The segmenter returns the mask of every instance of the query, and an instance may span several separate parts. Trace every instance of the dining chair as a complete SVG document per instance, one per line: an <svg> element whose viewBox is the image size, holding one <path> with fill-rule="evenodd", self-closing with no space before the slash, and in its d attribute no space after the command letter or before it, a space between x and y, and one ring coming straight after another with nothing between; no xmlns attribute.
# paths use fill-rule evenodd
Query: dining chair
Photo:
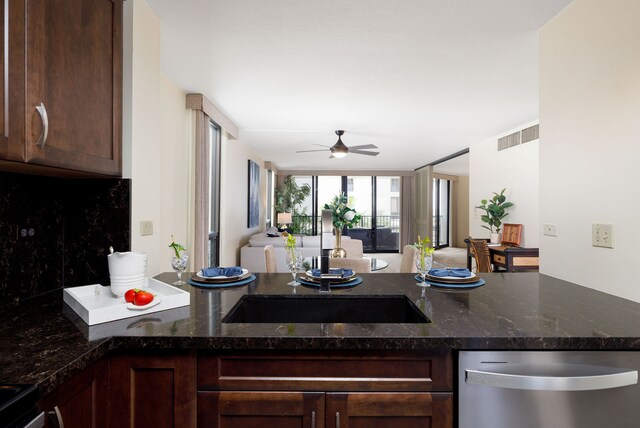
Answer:
<svg viewBox="0 0 640 428"><path fill-rule="evenodd" d="M347 268L352 270L357 273L371 273L371 260L367 258L329 258L329 268Z"/></svg>
<svg viewBox="0 0 640 428"><path fill-rule="evenodd" d="M341 247L345 250L347 254L347 258L353 259L362 258L363 256L363 244L362 240L356 239L343 239L341 242Z"/></svg>
<svg viewBox="0 0 640 428"><path fill-rule="evenodd" d="M471 251L473 252L476 263L476 271L479 273L489 273L493 271L491 261L489 249L486 240L480 239L470 239L471 247Z"/></svg>
<svg viewBox="0 0 640 428"><path fill-rule="evenodd" d="M273 245L266 245L264 248L266 271L268 273L276 273L277 268L276 267L276 258L275 249Z"/></svg>
<svg viewBox="0 0 640 428"><path fill-rule="evenodd" d="M417 271L416 262L418 251L413 245L405 245L403 249L399 272L404 273L416 273Z"/></svg>

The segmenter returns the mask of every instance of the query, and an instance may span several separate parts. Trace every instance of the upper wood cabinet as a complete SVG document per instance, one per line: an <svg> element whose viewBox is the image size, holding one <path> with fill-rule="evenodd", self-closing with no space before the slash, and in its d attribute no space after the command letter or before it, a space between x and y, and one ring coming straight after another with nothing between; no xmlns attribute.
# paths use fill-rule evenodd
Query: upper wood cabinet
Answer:
<svg viewBox="0 0 640 428"><path fill-rule="evenodd" d="M0 159L13 161L24 162L24 136L25 132L24 125L24 90L25 86L24 47L25 38L24 25L24 5L20 6L21 1L14 2L0 1L0 10L2 14L0 21Z"/></svg>
<svg viewBox="0 0 640 428"><path fill-rule="evenodd" d="M22 161L28 164L96 174L121 175L122 104L122 0L17 0L4 3L3 12L8 28L2 28L2 37L7 39L1 51L7 60L1 70L5 77L0 94L4 101L0 111L0 139L0 158L12 161Z"/></svg>

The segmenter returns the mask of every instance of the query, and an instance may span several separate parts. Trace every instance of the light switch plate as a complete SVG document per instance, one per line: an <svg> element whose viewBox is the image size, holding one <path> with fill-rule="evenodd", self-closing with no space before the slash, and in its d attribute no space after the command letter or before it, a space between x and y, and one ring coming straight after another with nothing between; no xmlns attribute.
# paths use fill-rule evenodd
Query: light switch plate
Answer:
<svg viewBox="0 0 640 428"><path fill-rule="evenodd" d="M146 236L153 235L153 221L141 221L140 234L142 236Z"/></svg>
<svg viewBox="0 0 640 428"><path fill-rule="evenodd" d="M613 248L613 224L592 224L592 245L595 247Z"/></svg>

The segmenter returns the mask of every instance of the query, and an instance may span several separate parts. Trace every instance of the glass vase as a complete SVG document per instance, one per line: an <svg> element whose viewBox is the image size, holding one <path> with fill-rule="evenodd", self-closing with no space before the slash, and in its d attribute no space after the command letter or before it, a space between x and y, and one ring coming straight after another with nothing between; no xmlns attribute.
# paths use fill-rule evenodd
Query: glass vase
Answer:
<svg viewBox="0 0 640 428"><path fill-rule="evenodd" d="M171 265L174 271L176 271L178 280L171 284L176 285L182 285L186 284L182 279L182 273L186 270L188 263L188 253L185 251L180 254L180 257L176 257L174 254L171 258Z"/></svg>
<svg viewBox="0 0 640 428"><path fill-rule="evenodd" d="M432 254L423 253L421 250L417 255L416 262L416 266L417 270L421 277L421 282L417 282L417 286L426 287L430 285L426 282L426 274L432 267L433 262L433 258Z"/></svg>

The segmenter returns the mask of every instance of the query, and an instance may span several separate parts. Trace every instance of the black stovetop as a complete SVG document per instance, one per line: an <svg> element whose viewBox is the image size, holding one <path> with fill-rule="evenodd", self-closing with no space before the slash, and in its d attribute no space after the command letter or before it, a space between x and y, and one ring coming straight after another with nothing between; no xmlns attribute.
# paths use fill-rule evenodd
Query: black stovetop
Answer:
<svg viewBox="0 0 640 428"><path fill-rule="evenodd" d="M23 426L23 422L32 420L37 414L37 409L38 391L36 385L12 384L0 384L0 426L5 427L18 427Z"/></svg>

